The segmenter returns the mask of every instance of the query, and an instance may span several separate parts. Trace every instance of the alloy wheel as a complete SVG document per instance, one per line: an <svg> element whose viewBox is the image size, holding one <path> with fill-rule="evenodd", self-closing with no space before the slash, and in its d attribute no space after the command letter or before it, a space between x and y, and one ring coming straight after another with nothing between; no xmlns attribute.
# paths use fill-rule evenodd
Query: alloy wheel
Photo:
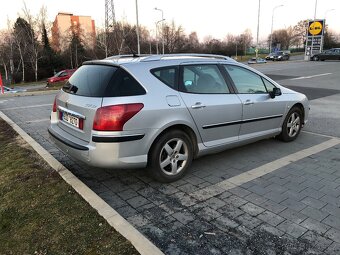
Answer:
<svg viewBox="0 0 340 255"><path fill-rule="evenodd" d="M295 137L299 132L301 124L301 120L299 114L295 112L293 112L290 116L287 123L287 132L289 137Z"/></svg>
<svg viewBox="0 0 340 255"><path fill-rule="evenodd" d="M178 138L174 138L165 143L160 152L159 162L162 172L166 174L167 175L176 175L182 171L185 167L187 163L189 152L187 144L182 139Z"/></svg>

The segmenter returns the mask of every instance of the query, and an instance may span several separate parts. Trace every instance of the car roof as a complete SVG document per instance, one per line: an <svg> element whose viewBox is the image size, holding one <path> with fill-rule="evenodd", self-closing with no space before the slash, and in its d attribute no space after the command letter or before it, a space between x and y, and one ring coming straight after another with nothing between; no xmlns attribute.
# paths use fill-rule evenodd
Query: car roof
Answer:
<svg viewBox="0 0 340 255"><path fill-rule="evenodd" d="M220 62L224 62L235 63L236 61L231 58L222 55L206 54L197 54L191 53L189 54L175 54L153 55L120 55L109 57L105 59L101 60L97 60L87 61L82 64L96 64L119 65L126 65L140 63L145 62L143 63L150 62L157 62L161 67L166 63L174 65L179 64L183 62Z"/></svg>

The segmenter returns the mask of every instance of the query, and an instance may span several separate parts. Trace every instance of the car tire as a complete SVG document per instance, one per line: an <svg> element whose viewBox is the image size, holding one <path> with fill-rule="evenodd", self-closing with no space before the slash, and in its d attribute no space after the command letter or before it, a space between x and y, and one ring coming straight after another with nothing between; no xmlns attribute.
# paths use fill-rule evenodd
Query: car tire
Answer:
<svg viewBox="0 0 340 255"><path fill-rule="evenodd" d="M286 142L290 142L296 139L301 131L303 120L302 110L298 107L294 106L288 113L283 123L281 132L278 136L277 138L282 141Z"/></svg>
<svg viewBox="0 0 340 255"><path fill-rule="evenodd" d="M318 56L314 56L313 59L315 61L319 61L320 60Z"/></svg>
<svg viewBox="0 0 340 255"><path fill-rule="evenodd" d="M193 153L194 151L192 142L189 136L185 132L178 130L172 130L167 132L158 138L154 143L150 151L149 156L149 167L148 169L151 176L158 181L165 183L172 182L178 180L183 177L186 173L193 159Z"/></svg>

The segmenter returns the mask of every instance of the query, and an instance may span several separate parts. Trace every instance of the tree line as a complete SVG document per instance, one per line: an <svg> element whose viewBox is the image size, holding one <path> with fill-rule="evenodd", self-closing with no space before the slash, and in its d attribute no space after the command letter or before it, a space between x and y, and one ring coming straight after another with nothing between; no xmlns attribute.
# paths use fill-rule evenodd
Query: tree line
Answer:
<svg viewBox="0 0 340 255"><path fill-rule="evenodd" d="M79 67L83 61L94 59L102 59L108 56L127 54L136 54L137 50L136 26L123 21L114 23L108 30L97 28L95 39L84 34L83 30L79 25L72 25L66 33L62 35L64 48L56 47L55 42L51 41L51 33L52 23L47 20L47 12L46 7L42 7L37 15L33 16L25 4L22 13L13 23L8 20L8 28L0 32L0 70L8 83L15 83L29 81L37 81L51 76L59 70ZM172 22L157 27L158 37L153 36L149 28L139 26L141 54L154 54L162 52L162 40L164 40L164 53L185 53L189 52L228 55L245 55L248 49L254 46L252 34L249 29L238 35L227 34L223 40L207 36L200 42L196 32L186 34L183 27ZM278 46L282 49L294 48L303 49L308 21L301 21L294 26L274 31L272 35L272 49ZM325 41L325 48L339 46L339 39L326 28ZM268 49L270 41L270 34L267 39L261 42L261 47Z"/></svg>

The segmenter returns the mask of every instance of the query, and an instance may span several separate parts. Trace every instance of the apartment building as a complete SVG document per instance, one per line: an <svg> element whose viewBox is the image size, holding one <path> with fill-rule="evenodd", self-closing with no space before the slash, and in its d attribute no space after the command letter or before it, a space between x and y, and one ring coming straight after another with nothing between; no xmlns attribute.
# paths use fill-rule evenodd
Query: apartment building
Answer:
<svg viewBox="0 0 340 255"><path fill-rule="evenodd" d="M82 40L88 47L95 47L95 38L96 34L95 27L95 21L89 16L76 16L71 13L59 12L55 19L53 23L52 30L52 46L55 50L59 51L63 51L68 47L72 31L78 34L78 35Z"/></svg>

